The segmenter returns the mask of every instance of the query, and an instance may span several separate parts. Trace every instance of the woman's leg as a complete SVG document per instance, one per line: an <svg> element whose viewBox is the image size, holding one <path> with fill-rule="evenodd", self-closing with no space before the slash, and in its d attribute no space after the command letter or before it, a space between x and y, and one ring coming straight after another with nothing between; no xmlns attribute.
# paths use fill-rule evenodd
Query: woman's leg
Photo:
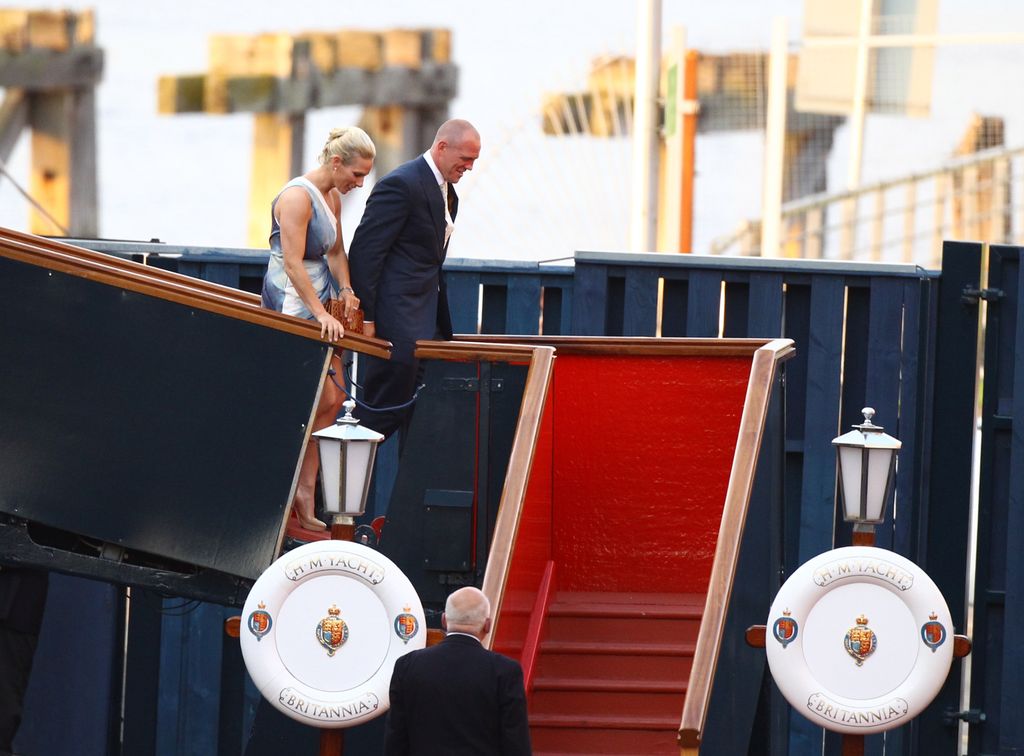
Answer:
<svg viewBox="0 0 1024 756"><path fill-rule="evenodd" d="M326 524L315 518L315 487L317 474L319 467L319 452L317 440L311 438L307 445L301 466L293 504L300 526L312 530L326 530ZM336 352L331 361L331 367L335 371L334 380L328 375L324 386L314 420L313 431L319 430L332 424L337 417L346 397L344 391L335 384L335 380L340 381L342 374L340 358Z"/></svg>

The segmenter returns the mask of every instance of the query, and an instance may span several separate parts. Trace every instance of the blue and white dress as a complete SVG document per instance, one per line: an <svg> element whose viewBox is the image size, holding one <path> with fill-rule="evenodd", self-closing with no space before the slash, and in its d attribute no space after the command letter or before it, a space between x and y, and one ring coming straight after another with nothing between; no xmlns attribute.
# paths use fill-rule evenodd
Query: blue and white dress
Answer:
<svg viewBox="0 0 1024 756"><path fill-rule="evenodd" d="M285 271L281 243L280 225L273 212L282 192L295 185L305 189L310 196L312 207L312 215L307 227L303 264L320 301L326 302L335 286L325 255L334 245L338 237L338 223L335 215L319 190L305 177L297 177L289 182L275 198L271 206L272 226L270 237L270 257L262 288L262 307L307 319L314 319L313 315L302 301Z"/></svg>

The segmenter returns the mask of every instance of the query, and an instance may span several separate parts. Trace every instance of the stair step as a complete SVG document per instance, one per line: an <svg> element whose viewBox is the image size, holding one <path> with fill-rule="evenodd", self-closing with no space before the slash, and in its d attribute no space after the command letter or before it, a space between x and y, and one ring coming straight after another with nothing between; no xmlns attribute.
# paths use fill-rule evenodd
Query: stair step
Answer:
<svg viewBox="0 0 1024 756"><path fill-rule="evenodd" d="M549 640L590 640L613 641L623 638L650 643L683 642L695 642L699 631L705 596L697 594L639 594L563 593L557 595L549 608L547 634Z"/></svg>
<svg viewBox="0 0 1024 756"><path fill-rule="evenodd" d="M619 642L552 640L547 640L541 643L541 653L562 654L653 656L667 656L692 657L695 651L695 643L651 643Z"/></svg>
<svg viewBox="0 0 1024 756"><path fill-rule="evenodd" d="M530 698L530 721L534 754L646 754L678 754L677 732L706 597L701 594L667 594L570 592L556 594L549 607L545 638L541 643Z"/></svg>
<svg viewBox="0 0 1024 756"><path fill-rule="evenodd" d="M549 614L607 616L700 618L703 612L706 598L704 594L662 594L628 593L567 592L557 594L549 607Z"/></svg>
<svg viewBox="0 0 1024 756"><path fill-rule="evenodd" d="M635 655L631 653L588 653L577 644L560 653L548 648L543 649L538 659L534 679L551 678L593 678L597 675L604 679L658 681L688 681L693 659L691 652L685 655Z"/></svg>
<svg viewBox="0 0 1024 756"><path fill-rule="evenodd" d="M544 728L589 730L593 729L633 731L642 730L670 730L677 733L679 725L679 717L655 716L629 716L601 715L587 716L556 714L538 714L530 714L529 720L531 728Z"/></svg>
<svg viewBox="0 0 1024 756"><path fill-rule="evenodd" d="M621 693L672 693L685 694L688 683L684 680L659 681L655 680L628 680L603 678L557 677L536 678L533 683L534 690L559 691L587 691Z"/></svg>
<svg viewBox="0 0 1024 756"><path fill-rule="evenodd" d="M561 689L534 689L530 701L530 711L549 716L556 715L573 716L588 720L597 717L615 716L632 718L636 717L675 720L680 716L686 695L682 691L618 690L614 691L585 689L567 690Z"/></svg>

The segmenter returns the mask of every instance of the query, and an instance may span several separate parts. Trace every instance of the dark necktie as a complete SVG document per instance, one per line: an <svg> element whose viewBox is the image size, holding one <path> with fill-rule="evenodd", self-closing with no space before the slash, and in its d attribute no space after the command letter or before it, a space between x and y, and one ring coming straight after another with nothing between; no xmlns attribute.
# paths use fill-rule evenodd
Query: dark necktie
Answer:
<svg viewBox="0 0 1024 756"><path fill-rule="evenodd" d="M446 183L446 187L445 194L447 202L447 207L449 215L454 219L454 213L455 193L452 188L450 183Z"/></svg>

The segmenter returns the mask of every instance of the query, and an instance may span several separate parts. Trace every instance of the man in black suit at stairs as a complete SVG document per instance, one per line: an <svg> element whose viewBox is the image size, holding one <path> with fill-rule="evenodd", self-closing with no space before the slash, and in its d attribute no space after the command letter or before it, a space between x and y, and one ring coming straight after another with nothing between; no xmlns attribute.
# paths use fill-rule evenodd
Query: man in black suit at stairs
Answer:
<svg viewBox="0 0 1024 756"><path fill-rule="evenodd" d="M401 656L396 662L390 686L390 710L387 716L385 740L385 756L478 756L482 754L508 756L530 755L531 748L522 670L518 662L484 648L481 641L491 629L490 605L485 595L476 588L466 587L452 593L448 598L441 622L448 634L442 643Z"/></svg>

